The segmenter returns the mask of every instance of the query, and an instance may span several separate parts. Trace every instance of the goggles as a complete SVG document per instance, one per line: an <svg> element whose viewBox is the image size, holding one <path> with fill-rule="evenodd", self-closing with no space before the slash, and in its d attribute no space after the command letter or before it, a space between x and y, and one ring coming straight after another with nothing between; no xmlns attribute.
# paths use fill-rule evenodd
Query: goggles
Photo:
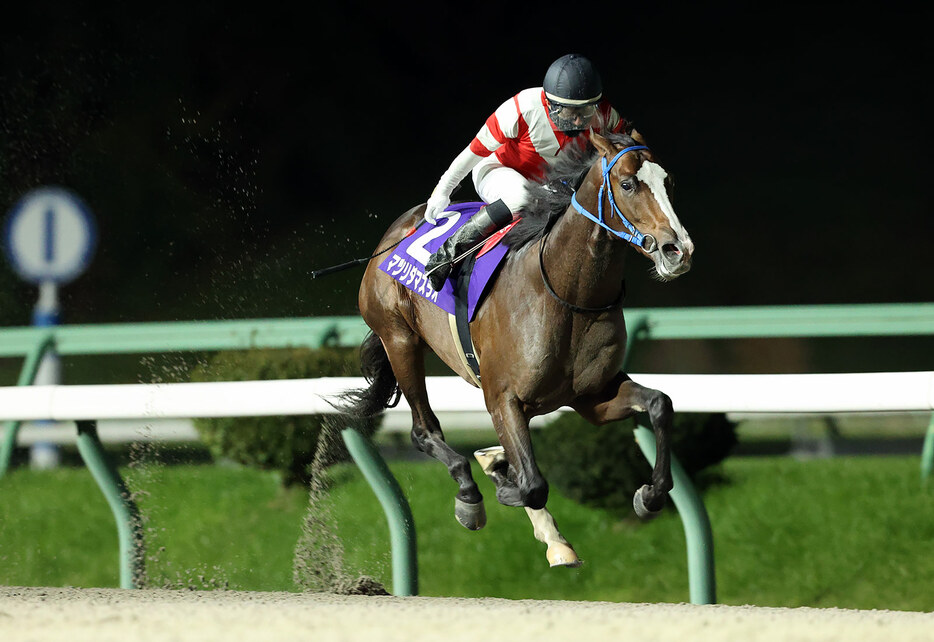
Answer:
<svg viewBox="0 0 934 642"><path fill-rule="evenodd" d="M554 102L549 99L549 114L553 121L562 131L586 129L591 120L597 112L598 105L593 103L581 105L567 105Z"/></svg>

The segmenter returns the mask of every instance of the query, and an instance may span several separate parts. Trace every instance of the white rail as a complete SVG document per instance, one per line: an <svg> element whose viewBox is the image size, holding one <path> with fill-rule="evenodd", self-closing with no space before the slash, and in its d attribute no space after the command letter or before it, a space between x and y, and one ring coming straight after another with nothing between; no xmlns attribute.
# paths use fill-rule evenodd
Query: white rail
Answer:
<svg viewBox="0 0 934 642"><path fill-rule="evenodd" d="M363 387L364 381L358 378L323 378L319 379L202 383L34 386L0 387L0 420L61 421L295 415L334 412L327 400L346 390ZM905 412L934 410L934 371L907 372L785 375L631 375L636 382L668 393L677 412L837 413L850 412ZM415 595L414 524L403 495L375 449L363 447L355 460L372 473L374 487L391 524L395 592L401 595ZM135 566L142 557L133 516L136 510L117 472L105 460L95 428L79 423L79 449L112 507L118 526L121 566L121 587L135 587ZM706 510L679 466L672 466L676 482L671 494L684 523L687 542L691 601L698 604L714 603L713 542ZM476 412L484 409L482 392L456 377L436 377L428 379L428 392L435 410L448 412ZM654 440L646 428L639 426L636 439L650 463L654 463ZM3 452L8 452L15 434L9 427ZM390 414L408 411L403 399ZM358 434L349 429L344 436Z"/></svg>
<svg viewBox="0 0 934 642"><path fill-rule="evenodd" d="M364 386L363 378L321 378L311 379L235 382L0 387L0 420L67 421L82 419L141 419L318 414L334 412L327 400L343 391ZM934 371L912 372L772 375L692 375L632 374L632 378L643 385L665 391L671 397L676 412L834 413L849 412L901 412L934 410ZM428 392L434 410L442 412L475 412L485 410L482 393L457 377L428 377ZM390 413L409 412L404 398Z"/></svg>

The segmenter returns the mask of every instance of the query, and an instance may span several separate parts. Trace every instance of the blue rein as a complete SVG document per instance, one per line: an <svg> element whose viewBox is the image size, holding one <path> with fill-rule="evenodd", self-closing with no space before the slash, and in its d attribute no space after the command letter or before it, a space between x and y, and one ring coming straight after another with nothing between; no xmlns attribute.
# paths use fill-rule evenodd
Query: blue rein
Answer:
<svg viewBox="0 0 934 642"><path fill-rule="evenodd" d="M613 191L610 184L609 173L618 160L628 152L648 149L647 146L637 145L624 148L608 163L606 157L601 157L603 180L598 196L598 213L596 217L580 204L576 196L576 190L572 195L571 204L578 212L596 223L618 237L641 248L645 238L623 214L616 204L613 195ZM605 192L615 214L619 216L629 233L614 230L605 223L603 202Z"/></svg>

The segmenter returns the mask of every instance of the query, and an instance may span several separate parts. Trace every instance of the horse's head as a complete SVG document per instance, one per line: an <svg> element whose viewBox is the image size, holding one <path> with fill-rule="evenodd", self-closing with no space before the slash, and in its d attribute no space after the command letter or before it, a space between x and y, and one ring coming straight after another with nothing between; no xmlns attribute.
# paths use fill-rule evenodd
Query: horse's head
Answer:
<svg viewBox="0 0 934 642"><path fill-rule="evenodd" d="M632 136L637 145L621 143L613 136L607 138L593 132L590 139L600 156L589 176L597 183L599 204L606 226L631 243L636 249L654 262L655 271L661 280L671 280L690 270L694 244L676 216L667 192L667 172L654 161L651 151L647 149L638 133L634 131ZM598 185L603 180L603 189Z"/></svg>

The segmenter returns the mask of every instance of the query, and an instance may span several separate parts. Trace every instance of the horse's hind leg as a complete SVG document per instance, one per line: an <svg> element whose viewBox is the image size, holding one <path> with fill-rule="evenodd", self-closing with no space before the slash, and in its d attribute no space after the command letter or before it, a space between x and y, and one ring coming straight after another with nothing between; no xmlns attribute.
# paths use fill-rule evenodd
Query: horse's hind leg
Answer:
<svg viewBox="0 0 934 642"><path fill-rule="evenodd" d="M411 437L416 448L443 463L448 469L451 476L459 485L459 490L455 498L455 518L465 527L471 530L478 530L486 524L486 515L482 496L472 476L469 460L451 448L445 441L438 419L430 408L425 382L424 359L424 344L419 336L409 331L400 331L383 341L401 391L411 408L413 421Z"/></svg>
<svg viewBox="0 0 934 642"><path fill-rule="evenodd" d="M633 500L634 510L640 518L654 517L664 506L668 493L673 487L670 465L670 436L673 414L671 399L660 391L644 387L634 382L624 373L619 373L600 393L579 398L570 405L590 422L599 425L628 417L637 412L648 412L656 439L656 460L652 475L652 484L643 486L636 492Z"/></svg>

